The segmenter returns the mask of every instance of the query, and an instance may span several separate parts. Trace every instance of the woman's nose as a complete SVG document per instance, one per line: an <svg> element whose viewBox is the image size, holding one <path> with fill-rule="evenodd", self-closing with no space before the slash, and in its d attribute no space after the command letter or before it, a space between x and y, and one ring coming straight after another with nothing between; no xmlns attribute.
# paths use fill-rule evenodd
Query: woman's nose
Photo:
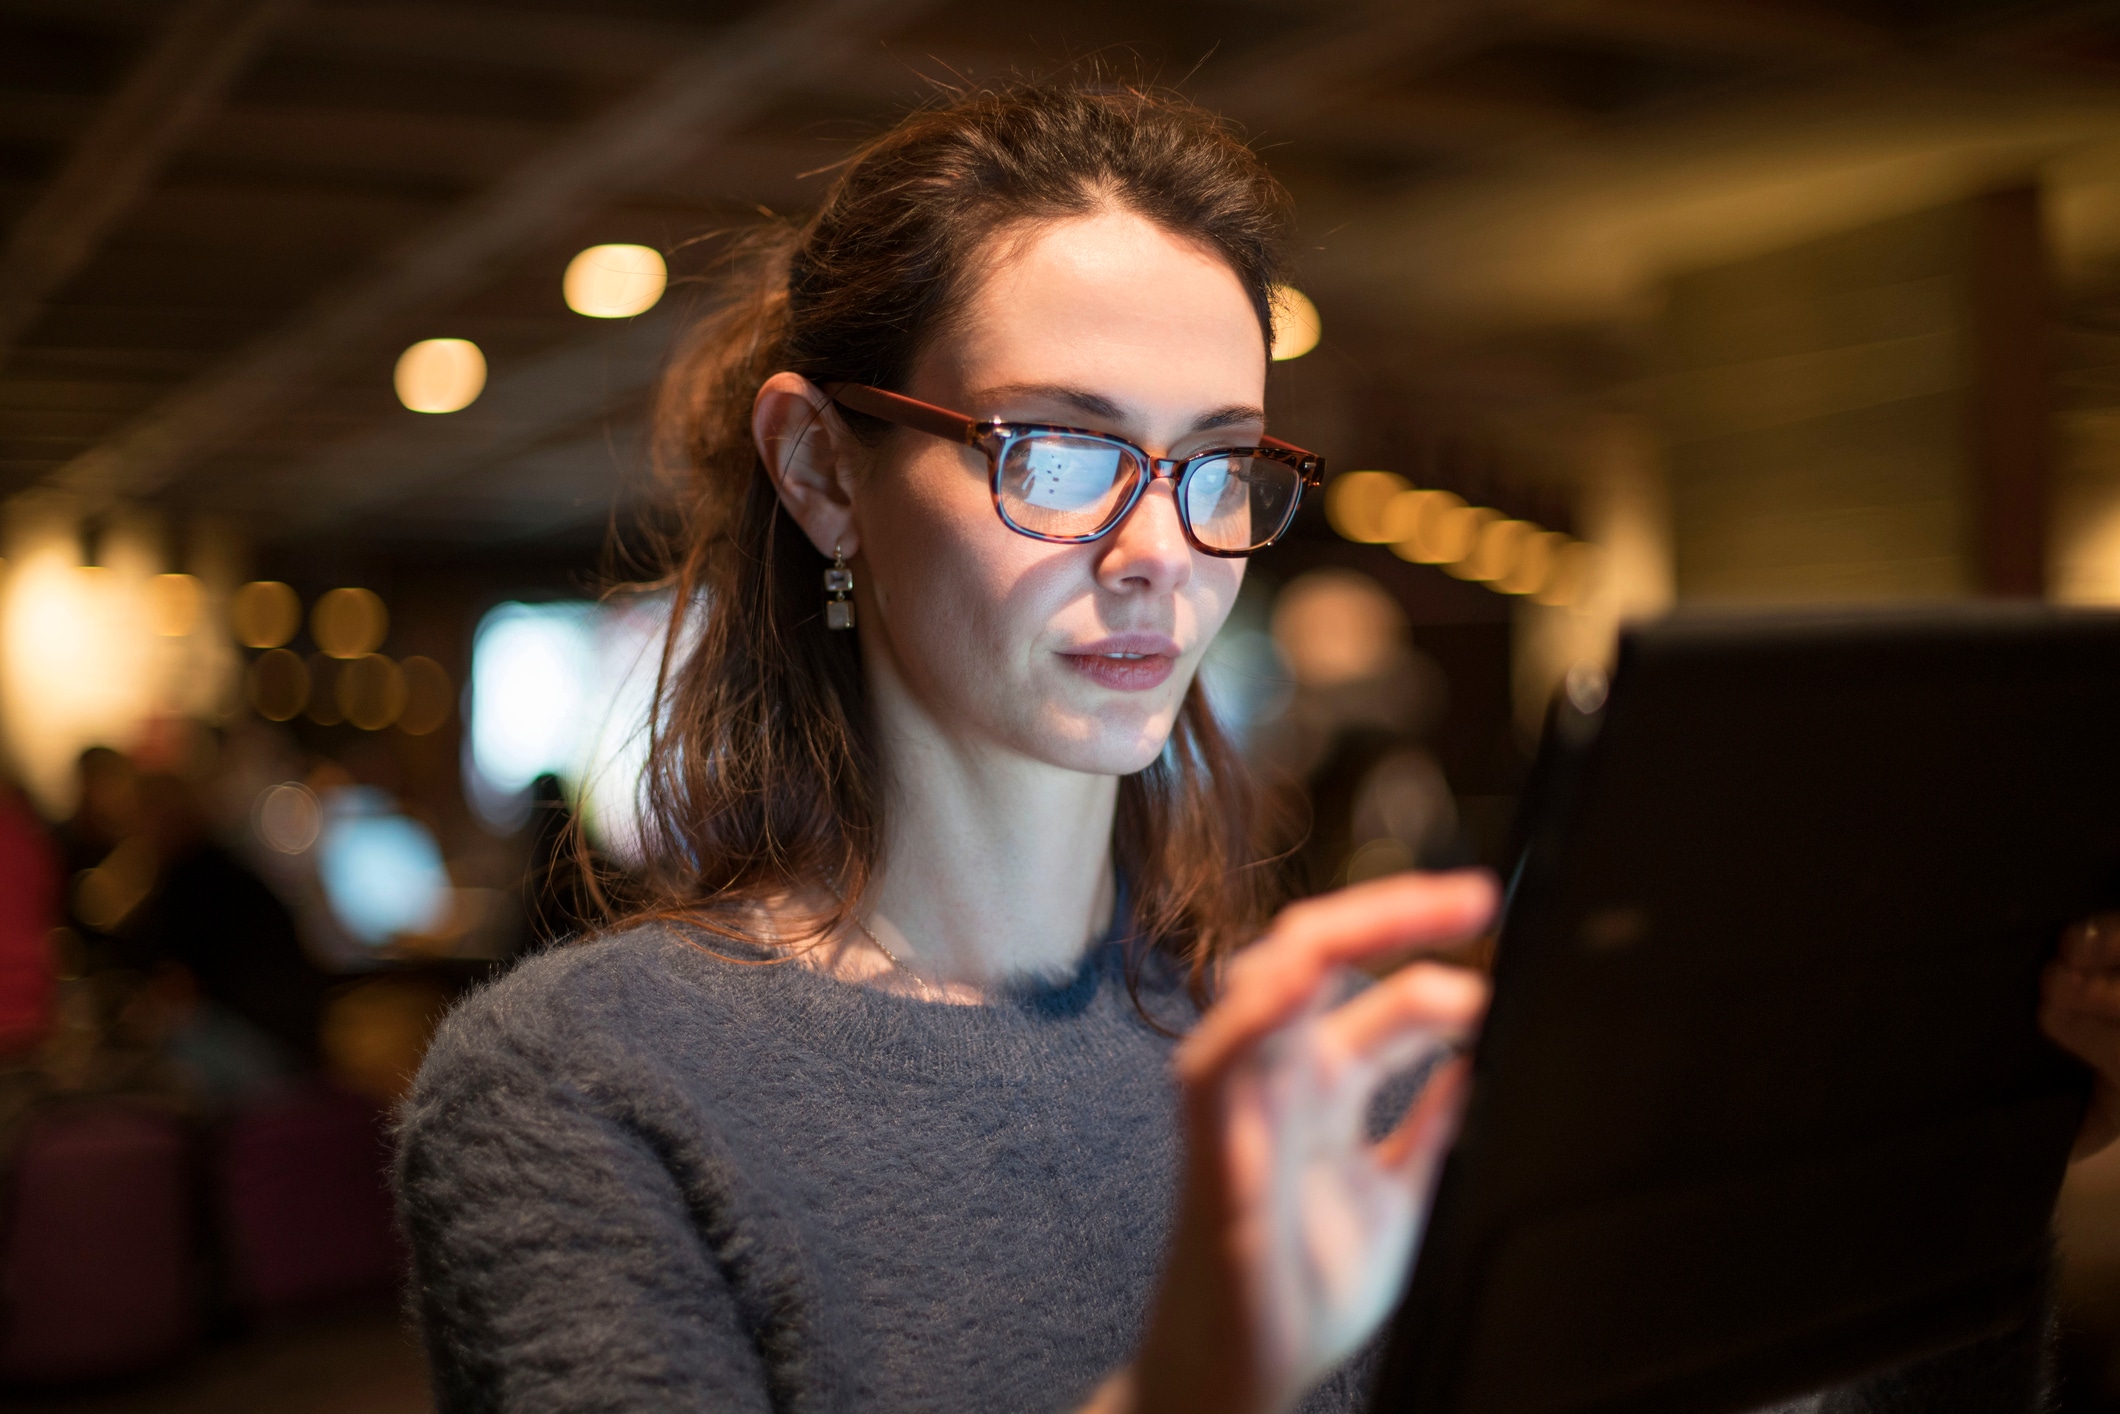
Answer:
<svg viewBox="0 0 2120 1414"><path fill-rule="evenodd" d="M1099 584L1114 593L1171 593L1188 581L1192 567L1192 552L1179 519L1173 483L1168 477L1154 480L1122 522L1101 542L1103 549L1096 568Z"/></svg>

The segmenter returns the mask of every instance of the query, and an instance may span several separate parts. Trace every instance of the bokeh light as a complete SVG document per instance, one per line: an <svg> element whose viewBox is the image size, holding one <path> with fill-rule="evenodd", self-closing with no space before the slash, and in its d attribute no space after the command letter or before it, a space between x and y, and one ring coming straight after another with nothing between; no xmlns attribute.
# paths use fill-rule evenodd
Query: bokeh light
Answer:
<svg viewBox="0 0 2120 1414"><path fill-rule="evenodd" d="M406 693L405 702L396 724L400 730L415 736L430 734L448 723L454 707L453 685L447 670L436 660L420 655L411 655L401 663Z"/></svg>
<svg viewBox="0 0 2120 1414"><path fill-rule="evenodd" d="M149 896L157 879L157 861L153 844L145 835L134 835L120 843L94 867L82 871L74 881L73 894L75 909L83 921L100 930L114 929Z"/></svg>
<svg viewBox="0 0 2120 1414"><path fill-rule="evenodd" d="M1275 361L1285 361L1299 357L1313 350L1321 339L1321 320L1316 306L1303 292L1290 285L1274 286L1272 301L1274 334L1271 358Z"/></svg>
<svg viewBox="0 0 2120 1414"><path fill-rule="evenodd" d="M301 624L301 606L299 597L289 585L276 581L255 581L238 588L231 602L231 620L238 641L246 647L264 649L281 647L294 637Z"/></svg>
<svg viewBox="0 0 2120 1414"><path fill-rule="evenodd" d="M315 794L300 782L284 782L267 787L260 792L253 809L253 828L259 840L275 852L291 855L304 853L315 843L323 823L321 806Z"/></svg>
<svg viewBox="0 0 2120 1414"><path fill-rule="evenodd" d="M591 708L587 699L597 671L593 606L581 603L503 604L487 614L475 634L472 661L471 756L481 781L501 794L525 793L537 775L548 772L569 776L578 774Z"/></svg>
<svg viewBox="0 0 2120 1414"><path fill-rule="evenodd" d="M1594 586L1596 571L1596 552L1591 545L1578 541L1569 541L1556 555L1554 564L1544 585L1532 595L1534 602L1547 606L1562 607L1579 605L1589 596Z"/></svg>
<svg viewBox="0 0 2120 1414"><path fill-rule="evenodd" d="M405 675L397 663L385 655L370 653L346 662L339 671L335 687L335 696L344 719L360 730L379 731L395 723L405 707L407 695Z"/></svg>
<svg viewBox="0 0 2120 1414"><path fill-rule="evenodd" d="M1542 590L1551 576L1561 552L1569 544L1569 537L1558 532L1544 531L1527 537L1518 549L1515 564L1507 574L1496 578L1493 587L1505 593L1516 595L1533 595Z"/></svg>
<svg viewBox="0 0 2120 1414"><path fill-rule="evenodd" d="M1464 500L1451 492L1436 490L1421 490L1407 493L1404 500L1396 500L1390 508L1394 529L1399 532L1392 545L1393 552L1401 558L1415 563L1440 564L1456 558L1463 552L1453 531L1455 517L1466 508Z"/></svg>
<svg viewBox="0 0 2120 1414"><path fill-rule="evenodd" d="M262 654L251 664L246 674L246 695L253 709L269 721L285 722L300 714L309 699L311 687L309 670L301 657L283 648L273 648Z"/></svg>
<svg viewBox="0 0 2120 1414"><path fill-rule="evenodd" d="M163 637L184 637L191 634L199 622L204 592L197 577L184 573L169 573L157 576L148 583L148 608L150 621L155 633Z"/></svg>
<svg viewBox="0 0 2120 1414"><path fill-rule="evenodd" d="M563 279L563 295L570 310L594 318L620 318L641 314L659 302L667 284L667 269L662 254L650 247L628 244L608 244L591 247L578 253L568 264Z"/></svg>
<svg viewBox="0 0 2120 1414"><path fill-rule="evenodd" d="M1280 592L1272 612L1272 640L1299 683L1311 687L1331 687L1372 677L1384 669L1406 632L1405 616L1393 597L1371 577L1349 569L1322 569L1296 577Z"/></svg>
<svg viewBox="0 0 2120 1414"><path fill-rule="evenodd" d="M1460 506L1439 512L1431 512L1423 517L1420 538L1427 553L1435 557L1428 562L1441 564L1447 573L1469 579L1470 560L1486 527L1502 518L1498 511L1483 506Z"/></svg>
<svg viewBox="0 0 2120 1414"><path fill-rule="evenodd" d="M426 826L396 811L389 797L375 788L350 786L329 791L323 798L323 824L319 839L319 874L332 913L349 934L370 946L383 945L400 934L432 932L447 922L451 903L450 882L436 838Z"/></svg>
<svg viewBox="0 0 2120 1414"><path fill-rule="evenodd" d="M455 338L436 338L419 341L403 351L396 364L392 381L402 405L415 412L435 414L453 413L470 405L482 393L487 377L486 361L480 349L472 341Z"/></svg>
<svg viewBox="0 0 2120 1414"><path fill-rule="evenodd" d="M311 636L322 651L333 658L354 659L375 651L388 633L388 614L382 600L370 590L353 587L332 589L319 598L312 610L310 620Z"/></svg>
<svg viewBox="0 0 2120 1414"><path fill-rule="evenodd" d="M668 601L650 597L602 605L584 602L502 603L484 616L474 637L469 690L465 785L475 807L490 824L509 829L520 825L534 778L549 771L571 785L592 839L624 859L639 857L639 786L660 644L667 624Z"/></svg>
<svg viewBox="0 0 2120 1414"><path fill-rule="evenodd" d="M1462 578L1482 583L1502 580L1516 571L1523 546L1539 533L1538 527L1524 520L1496 518L1481 525L1470 551L1448 571Z"/></svg>
<svg viewBox="0 0 2120 1414"><path fill-rule="evenodd" d="M1380 543L1391 538L1384 530L1385 509L1392 500L1410 489L1405 478L1389 471L1363 470L1343 473L1332 478L1325 487L1326 519L1342 538L1359 543Z"/></svg>

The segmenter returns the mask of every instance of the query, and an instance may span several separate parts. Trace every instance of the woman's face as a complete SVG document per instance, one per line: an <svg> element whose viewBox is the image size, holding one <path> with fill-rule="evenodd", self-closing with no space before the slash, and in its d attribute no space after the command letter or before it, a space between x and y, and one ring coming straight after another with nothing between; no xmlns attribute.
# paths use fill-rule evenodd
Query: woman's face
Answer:
<svg viewBox="0 0 2120 1414"><path fill-rule="evenodd" d="M1245 561L1201 555L1184 538L1169 479L1154 482L1122 523L1101 540L1076 546L1041 542L1008 530L994 510L984 453L910 430L894 429L854 496L864 653L872 678L882 671L952 737L972 736L1021 756L1068 769L1116 776L1144 769L1162 749L1204 651L1230 612ZM1262 434L1266 346L1251 302L1231 267L1209 251L1130 213L1104 212L1005 235L960 317L917 362L906 393L977 417L1081 427L1120 435L1159 457L1180 458L1215 446L1253 445Z"/></svg>

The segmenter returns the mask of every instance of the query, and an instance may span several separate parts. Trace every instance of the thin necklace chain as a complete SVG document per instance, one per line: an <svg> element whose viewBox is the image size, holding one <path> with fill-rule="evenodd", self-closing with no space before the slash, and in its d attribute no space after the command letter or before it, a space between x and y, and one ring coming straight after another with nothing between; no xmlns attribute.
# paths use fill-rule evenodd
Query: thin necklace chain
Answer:
<svg viewBox="0 0 2120 1414"><path fill-rule="evenodd" d="M880 952L894 968L911 980L920 990L923 997L934 998L943 996L942 992L909 966L881 941L858 914L850 909L847 915L866 940Z"/></svg>

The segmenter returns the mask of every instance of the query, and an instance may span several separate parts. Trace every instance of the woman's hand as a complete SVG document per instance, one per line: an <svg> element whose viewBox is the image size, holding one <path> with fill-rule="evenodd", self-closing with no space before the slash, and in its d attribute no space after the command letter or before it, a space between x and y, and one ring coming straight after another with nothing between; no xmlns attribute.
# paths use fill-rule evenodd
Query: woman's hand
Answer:
<svg viewBox="0 0 2120 1414"><path fill-rule="evenodd" d="M1394 1306L1420 1234L1434 1172L1457 1128L1465 1062L1455 1059L1437 1070L1409 1115L1379 1144L1369 1142L1365 1119L1378 1082L1438 1050L1460 1045L1478 1028L1488 998L1484 979L1460 969L1417 961L1328 1010L1351 965L1412 948L1431 949L1461 941L1490 923L1498 901L1491 876L1471 871L1442 875L1401 875L1296 904L1229 967L1220 999L1176 1052L1189 1156L1172 1250L1144 1343L1125 1385L1098 1402L1155 1414L1195 1409L1227 1414L1271 1414L1285 1409L1368 1338Z"/></svg>
<svg viewBox="0 0 2120 1414"><path fill-rule="evenodd" d="M2092 1098L2072 1156L2079 1161L2107 1147L2120 1133L2120 914L2106 914L2071 926L2064 933L2057 957L2045 969L2040 1020L2046 1035L2090 1065L2096 1076Z"/></svg>

